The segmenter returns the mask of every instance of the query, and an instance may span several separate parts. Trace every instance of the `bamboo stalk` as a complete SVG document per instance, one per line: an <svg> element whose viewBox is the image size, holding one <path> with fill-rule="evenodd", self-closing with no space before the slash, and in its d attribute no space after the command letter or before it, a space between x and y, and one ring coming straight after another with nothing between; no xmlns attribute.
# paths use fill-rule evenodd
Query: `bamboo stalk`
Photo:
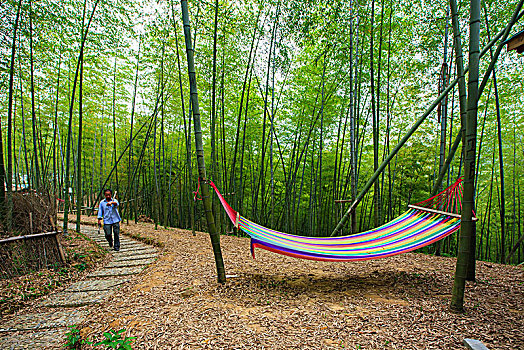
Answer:
<svg viewBox="0 0 524 350"><path fill-rule="evenodd" d="M16 40L22 0L19 0L17 12L14 26L11 52L11 56L9 76L9 85L8 108L8 114L7 118L8 122L7 129L7 174L6 181L7 189L7 207L5 220L6 222L6 228L9 233L12 229L13 209L12 182L13 176L13 149L12 145L13 133L13 101L14 79L14 66L15 62ZM3 152L0 152L0 156L3 157ZM0 147L2 147L1 142Z"/></svg>
<svg viewBox="0 0 524 350"><path fill-rule="evenodd" d="M186 120L185 105L184 93L183 90L180 59L178 37L178 26L177 28L174 12L174 4L171 0L171 9L173 22L173 26L175 31L175 42L177 57L178 78L181 102L182 117L183 121L184 131L184 138L186 149L187 179L187 183L191 186L192 171L191 156L191 151L190 132L189 130L191 126L190 119L188 124ZM189 205L189 211L190 223L193 236L196 236L195 227L194 202L191 197L191 193L186 190L187 200L190 204Z"/></svg>
<svg viewBox="0 0 524 350"><path fill-rule="evenodd" d="M461 221L461 229L459 239L459 248L450 308L455 311L461 312L463 311L465 284L468 273L468 266L470 262L470 254L475 254L475 251L471 252L471 239L475 239L475 223L472 219L472 215L474 208L474 194L475 172L477 119L478 107L479 81L478 83L479 71L480 49L480 0L470 0L470 14L469 61L470 69L468 79L468 111L465 126L464 169L464 183L463 205Z"/></svg>
<svg viewBox="0 0 524 350"><path fill-rule="evenodd" d="M69 106L69 123L67 141L66 162L65 166L64 191L65 200L64 213L64 222L63 229L64 233L67 233L68 227L68 212L70 202L68 189L69 191L70 158L72 138L72 124L74 104L75 96L75 92L82 58L89 28L96 10L99 0L96 0L89 18L85 31L82 31L82 37L80 47L80 52L76 68Z"/></svg>
<svg viewBox="0 0 524 350"><path fill-rule="evenodd" d="M39 238L43 237L56 235L61 232L54 231L52 232L48 232L36 234L34 234L19 236L10 237L5 239L0 240L0 244L4 244L16 241L23 240L27 240Z"/></svg>
<svg viewBox="0 0 524 350"><path fill-rule="evenodd" d="M78 109L79 114L78 121L79 125L78 128L77 161L77 183L76 181L77 189L77 197L76 204L77 208L82 208L82 176L81 172L82 158L82 149L83 115L83 78L84 60L83 53L81 53L80 73L79 90L79 102ZM80 228L81 210L77 210L76 225L76 231L80 233Z"/></svg>
<svg viewBox="0 0 524 350"><path fill-rule="evenodd" d="M188 71L190 86L190 92L192 108L194 124L195 140L196 153L199 176L199 180L207 180L206 173L200 116L195 67L194 62L194 52L191 40L191 35L187 0L182 0L181 2L185 41L188 67ZM214 217L213 217L211 200L209 186L206 184L201 187L202 193L202 197L208 228L216 263L217 271L217 278L219 283L225 283L226 279L223 259L220 244L220 237L216 230Z"/></svg>

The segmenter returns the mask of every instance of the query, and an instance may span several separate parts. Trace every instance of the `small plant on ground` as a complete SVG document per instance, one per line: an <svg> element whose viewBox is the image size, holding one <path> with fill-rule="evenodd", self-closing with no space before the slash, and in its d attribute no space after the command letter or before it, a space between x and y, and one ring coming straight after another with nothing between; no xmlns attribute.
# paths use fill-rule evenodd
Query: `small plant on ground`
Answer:
<svg viewBox="0 0 524 350"><path fill-rule="evenodd" d="M76 252L73 255L73 259L75 260L79 260L87 257L86 256L86 255Z"/></svg>
<svg viewBox="0 0 524 350"><path fill-rule="evenodd" d="M106 339L93 345L97 347L100 346L104 346L105 349L113 349L132 350L131 343L135 337L129 337L125 336L122 338L121 334L125 332L125 328L118 331L112 329L108 332L103 333Z"/></svg>
<svg viewBox="0 0 524 350"><path fill-rule="evenodd" d="M83 339L82 338L78 326L74 325L72 326L68 326L71 330L65 334L66 339L65 340L66 342L64 346L67 349L81 349L82 344L89 344L89 342Z"/></svg>
<svg viewBox="0 0 524 350"><path fill-rule="evenodd" d="M86 262L84 262L77 264L73 265L73 267L80 271L84 271L88 266Z"/></svg>

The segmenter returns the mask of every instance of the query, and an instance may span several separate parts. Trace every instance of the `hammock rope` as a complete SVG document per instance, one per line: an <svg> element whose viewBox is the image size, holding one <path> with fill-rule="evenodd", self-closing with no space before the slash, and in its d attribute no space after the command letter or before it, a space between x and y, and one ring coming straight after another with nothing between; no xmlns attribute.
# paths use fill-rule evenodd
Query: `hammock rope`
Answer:
<svg viewBox="0 0 524 350"><path fill-rule="evenodd" d="M348 236L328 237L305 237L276 231L258 224L242 216L229 205L214 183L208 180L202 180L209 184L215 191L229 218L235 226L250 236L251 240L251 253L255 259L255 248L260 248L280 254L298 258L322 261L351 261L375 259L391 256L415 250L433 243L446 237L460 229L460 219L462 178L459 178L454 184L435 196L411 206L407 211L395 219L377 228L361 233Z"/></svg>

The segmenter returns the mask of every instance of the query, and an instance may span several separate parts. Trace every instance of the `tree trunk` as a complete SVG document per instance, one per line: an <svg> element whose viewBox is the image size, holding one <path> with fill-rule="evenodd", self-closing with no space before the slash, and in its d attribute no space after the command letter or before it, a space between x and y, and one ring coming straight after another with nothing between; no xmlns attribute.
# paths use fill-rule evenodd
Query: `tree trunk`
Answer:
<svg viewBox="0 0 524 350"><path fill-rule="evenodd" d="M217 60L217 47L218 25L219 1L215 0L214 22L213 43L212 77L212 86L210 127L211 139L211 172L213 180L218 182L219 178L218 171L218 158L216 152L216 141L215 143L216 135L216 82ZM212 200L213 214L217 220L217 226L220 234L221 227L220 222L220 213L219 202L216 200ZM225 67L221 68L225 70Z"/></svg>
<svg viewBox="0 0 524 350"><path fill-rule="evenodd" d="M14 25L11 52L11 56L9 78L8 114L7 119L8 123L7 132L7 176L5 180L7 187L7 207L5 220L6 224L6 231L11 233L12 229L13 203L12 190L13 168L13 149L12 145L13 127L13 119L12 115L13 111L13 101L14 79L14 70L16 46L16 39L21 6L22 0L19 0L17 12ZM0 152L0 156L3 160L3 152ZM3 187L3 178L0 178ZM0 206L0 210L4 210L2 206ZM0 148L2 144L0 140ZM3 193L1 195L3 198Z"/></svg>
<svg viewBox="0 0 524 350"><path fill-rule="evenodd" d="M69 116L66 157L64 185L64 196L65 196L63 233L68 232L68 224L69 202L70 202L69 193L70 160L72 137L72 126L75 94L81 61L83 57L84 48L90 25L98 4L99 0L96 0L94 5L88 22L85 31L82 29L82 34L79 57L77 63L71 95L69 107ZM84 16L85 14L85 10L86 2L84 2ZM83 24L84 19L83 17L82 22Z"/></svg>
<svg viewBox="0 0 524 350"><path fill-rule="evenodd" d="M83 90L83 71L84 59L82 53L80 60L81 60L80 67L79 95L79 117L78 121L79 125L78 130L77 163L77 184L76 216L77 220L76 225L76 231L80 233L81 210L83 201L82 200L82 175L81 171L82 159L82 126L83 120L82 121L83 114L82 108Z"/></svg>
<svg viewBox="0 0 524 350"><path fill-rule="evenodd" d="M493 80L493 84L495 97L495 101L497 121L498 150L499 156L500 184L500 200L501 208L500 212L501 232L501 244L500 248L501 252L501 262L504 263L506 259L505 251L506 252L505 242L506 238L505 209L505 183L504 170L502 134L502 129L501 120L499 98L495 68L492 72ZM490 39L489 23L487 23L487 11L484 3L485 16L487 27L486 26L488 39L489 41ZM490 51L491 58L493 61L493 52L491 48Z"/></svg>
<svg viewBox="0 0 524 350"><path fill-rule="evenodd" d="M471 240L475 238L475 223L472 219L474 204L475 165L476 157L476 142L477 122L479 83L478 85L480 50L479 44L480 34L480 0L470 0L470 7L469 65L470 69L468 79L468 112L466 120L466 128L464 154L464 188L459 247L451 304L451 310L463 312L465 284L468 272L468 265L470 261L470 254L475 254L475 251L471 252Z"/></svg>
<svg viewBox="0 0 524 350"><path fill-rule="evenodd" d="M113 133L113 158L116 163L117 153L116 130L116 78L117 58L117 54L115 51L114 69L113 76L112 107L112 111ZM115 170L115 180L116 184L115 188L115 192L119 190L118 167Z"/></svg>
<svg viewBox="0 0 524 350"><path fill-rule="evenodd" d="M29 15L30 31L30 64L31 96L32 128L33 152L35 168L35 186L37 190L40 186L40 171L38 155L37 138L38 140L36 125L35 97L34 76L33 44L32 21L33 14L31 6L32 2L31 0L29 2L29 7L30 11Z"/></svg>
<svg viewBox="0 0 524 350"><path fill-rule="evenodd" d="M136 209L132 213L131 208L136 208L137 201L136 198L136 189L131 178L132 169L134 169L133 160L133 133L134 119L136 104L136 97L138 86L139 69L140 59L141 37L139 37L138 47L136 60L135 76L133 93L131 115L130 119L129 148L129 159L128 163L129 167L128 176L128 188L127 192L128 194L126 199L128 202L125 207L127 213L127 218L134 214L136 220Z"/></svg>
<svg viewBox="0 0 524 350"><path fill-rule="evenodd" d="M445 161L447 128L447 112L448 98L447 95L444 99L440 109L440 121L441 125L440 138L439 163L439 175L443 170ZM448 71L447 64L448 31L449 11L449 7L448 5L446 12L445 34L444 43L444 47L443 64L442 64L440 81L441 85L441 89L444 89L446 87L448 78L447 71ZM441 247L442 241L437 241L435 245L435 255L440 257L441 251ZM442 181L441 183L438 192L442 191Z"/></svg>
<svg viewBox="0 0 524 350"><path fill-rule="evenodd" d="M178 37L178 26L177 28L174 12L174 5L171 1L171 7L173 20L173 24L175 32L175 42L177 55L177 59L178 75L181 104L182 115L184 126L184 136L186 148L186 153L187 175L188 173L187 184L188 186L192 186L191 180L192 178L191 147L190 132L191 125L190 120L188 117L189 124L188 126L186 122L185 105L185 101L184 97L182 80L180 59ZM191 228L193 236L196 236L195 228L194 205L194 201L192 197L190 192L186 190L188 203L190 203L189 208L190 220Z"/></svg>
<svg viewBox="0 0 524 350"><path fill-rule="evenodd" d="M375 79L374 74L374 29L375 1L372 0L371 24L370 39L370 77L371 91L372 125L373 132L372 136L373 142L373 171L376 172L378 168L378 153L379 149L378 142L379 126L378 113L376 109L376 102L374 80ZM373 199L374 217L374 223L377 228L380 224L380 185L378 181L374 181Z"/></svg>
<svg viewBox="0 0 524 350"><path fill-rule="evenodd" d="M58 170L57 158L56 151L57 146L56 141L59 132L58 131L59 127L58 122L58 117L59 95L61 67L61 56L60 56L57 69L57 82L55 103L54 120L53 129L54 127L53 134L52 148L53 150L53 193L55 196L58 195L59 183L59 179L57 174Z"/></svg>
<svg viewBox="0 0 524 350"><path fill-rule="evenodd" d="M196 73L194 63L194 51L192 47L188 7L187 0L182 0L181 2L185 41L188 66L188 72L190 84L190 89L194 126L196 151L199 176L199 181L207 181L202 135L196 77ZM216 230L212 209L209 186L205 184L201 187L202 193L202 197L207 223L216 263L217 271L218 283L225 283L226 279L224 265L220 245L220 237Z"/></svg>

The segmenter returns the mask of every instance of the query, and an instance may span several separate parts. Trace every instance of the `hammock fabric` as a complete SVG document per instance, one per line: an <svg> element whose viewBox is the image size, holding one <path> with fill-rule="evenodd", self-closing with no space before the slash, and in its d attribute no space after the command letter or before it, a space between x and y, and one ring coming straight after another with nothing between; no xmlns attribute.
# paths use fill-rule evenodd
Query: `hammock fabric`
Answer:
<svg viewBox="0 0 524 350"><path fill-rule="evenodd" d="M374 259L391 256L415 250L431 244L448 236L460 228L460 215L450 212L443 212L442 209L458 209L462 192L462 179L458 179L454 184L437 195L423 202L418 203L396 219L384 225L369 231L349 236L329 237L306 237L288 234L273 230L255 223L240 215L228 204L214 183L209 181L233 224L251 237L251 252L254 259L254 248L260 248L280 254L298 258L322 261L352 261Z"/></svg>

